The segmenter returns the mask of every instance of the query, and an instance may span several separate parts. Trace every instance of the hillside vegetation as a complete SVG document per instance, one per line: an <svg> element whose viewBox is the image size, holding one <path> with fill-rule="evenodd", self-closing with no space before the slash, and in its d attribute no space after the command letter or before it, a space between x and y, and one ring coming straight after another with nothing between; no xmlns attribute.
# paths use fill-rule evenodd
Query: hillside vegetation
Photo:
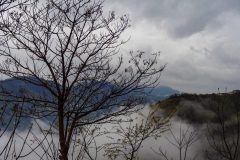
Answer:
<svg viewBox="0 0 240 160"><path fill-rule="evenodd" d="M167 99L160 101L150 107L153 109L156 109L158 113L163 113L164 115L168 115L173 112L175 116L190 123L202 124L208 122L212 122L214 123L218 121L217 115L221 112L222 115L226 121L233 120L236 118L236 113L239 112L240 108L240 91L236 90L228 93L210 94L176 94L171 96Z"/></svg>

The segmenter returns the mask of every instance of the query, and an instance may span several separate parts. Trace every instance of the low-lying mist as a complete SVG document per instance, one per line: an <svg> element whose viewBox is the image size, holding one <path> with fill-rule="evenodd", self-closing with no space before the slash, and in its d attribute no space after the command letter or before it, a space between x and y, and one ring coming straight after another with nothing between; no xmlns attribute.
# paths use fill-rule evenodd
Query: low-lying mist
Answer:
<svg viewBox="0 0 240 160"><path fill-rule="evenodd" d="M148 137L143 141L139 150L137 153L137 157L141 160L155 160L164 159L163 155L166 156L170 159L179 159L180 153L179 143L185 143L189 137L193 139L190 143L187 149L186 146L181 146L182 151L186 156L187 159L193 158L197 156L197 159L204 159L203 156L206 141L203 135L204 125L201 126L197 125L190 124L176 117L172 117L166 128L167 128L161 135L161 137ZM21 151L22 159L30 160L35 159L39 159L43 156L43 159L47 159L45 150L50 151L49 155L57 155L58 149L58 135L54 133L50 135L42 134L49 129L49 126L45 123L39 120L37 124L33 122L33 126L30 132L28 130L17 132L13 145L9 151L10 152L14 152L18 155ZM90 153L92 157L101 160L107 159L105 155L104 147L100 148L97 153L95 146L104 146L104 144L115 143L118 139L124 138L115 133L117 127L119 127L119 123L115 124L104 124L98 125L98 127L92 135L96 136L92 140L90 139L94 137L84 137ZM142 123L147 117L151 110L151 109L148 105L141 107L144 108L137 112L127 116L122 116L117 119L123 120L120 124L122 128L127 130L131 126ZM74 150L73 154L68 156L76 158L83 149L78 145L71 144L74 146L70 148L70 154ZM5 145L11 135L5 134L0 140L1 146L1 150ZM83 141L83 135L82 135L75 139L77 142ZM97 126L95 125L90 127L88 131L92 130ZM9 157L8 159L14 159L14 154L9 154L13 157ZM86 158L88 157L86 154L81 156ZM120 157L116 157L116 159L121 159ZM56 132L53 129L52 132ZM130 118L132 120L129 122ZM76 133L76 137L78 136ZM50 147L51 149L47 148Z"/></svg>

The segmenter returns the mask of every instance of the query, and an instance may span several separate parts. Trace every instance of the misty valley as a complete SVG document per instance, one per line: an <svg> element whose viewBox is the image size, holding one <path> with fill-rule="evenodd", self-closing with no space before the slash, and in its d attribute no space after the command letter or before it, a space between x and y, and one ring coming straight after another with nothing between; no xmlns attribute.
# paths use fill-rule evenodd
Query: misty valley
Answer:
<svg viewBox="0 0 240 160"><path fill-rule="evenodd" d="M240 0L218 0L214 1L204 0L130 0L0 0L0 160L240 160L240 57L238 53L240 49L239 39L240 35Z"/></svg>
<svg viewBox="0 0 240 160"><path fill-rule="evenodd" d="M109 122L81 126L79 130L74 133L70 149L70 153L72 153L69 157L77 159L88 159L88 158L104 160L105 159L137 159L144 160L151 159L155 160L162 159L180 159L184 160L191 159L207 160L209 156L213 159L221 159L222 156L234 156L238 157L239 151L238 147L240 122L239 115L239 102L240 91L236 90L231 92L210 94L193 94L181 93L168 87L158 87L141 90L141 92L128 94L135 99L140 98L141 102L134 111L127 114L116 117L114 122L108 123ZM14 159L14 154L20 154L26 159L37 159L41 157L44 159L58 154L57 149L59 136L54 119L50 116L36 119L27 116L23 117L18 121L17 118L12 116L16 111L16 102L8 102L7 108L2 100L1 115L1 136L0 140L2 145L1 150L4 150L3 146L7 146L7 152L12 153L4 158L9 159ZM2 93L6 92L17 95L32 95L45 96L50 93L45 92L42 88L20 80L14 79L1 80ZM104 111L99 114L108 113L107 107ZM25 103L22 110L30 104ZM17 135L11 138L13 132ZM104 82L104 89L108 88ZM93 116L100 116L98 113ZM92 116L85 119L92 119ZM6 101L11 101L7 97ZM132 153L135 157L130 157ZM120 100L124 99L120 96ZM14 126L18 123L17 127Z"/></svg>

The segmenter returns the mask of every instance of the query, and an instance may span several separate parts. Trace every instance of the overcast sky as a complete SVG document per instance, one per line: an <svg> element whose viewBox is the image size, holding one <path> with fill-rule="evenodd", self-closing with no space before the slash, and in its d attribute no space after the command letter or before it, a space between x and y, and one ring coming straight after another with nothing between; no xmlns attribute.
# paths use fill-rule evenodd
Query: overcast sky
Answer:
<svg viewBox="0 0 240 160"><path fill-rule="evenodd" d="M226 87L228 91L235 89L240 89L240 0L216 0L212 1L206 0L105 0L105 10L115 10L117 15L126 13L130 16L132 26L125 34L130 35L131 39L128 44L123 48L126 50L136 50L138 49L150 52L155 51L161 51L161 63L167 63L167 67L162 75L161 84L177 89L181 91L202 93L213 92L217 92L218 87L223 92Z"/></svg>

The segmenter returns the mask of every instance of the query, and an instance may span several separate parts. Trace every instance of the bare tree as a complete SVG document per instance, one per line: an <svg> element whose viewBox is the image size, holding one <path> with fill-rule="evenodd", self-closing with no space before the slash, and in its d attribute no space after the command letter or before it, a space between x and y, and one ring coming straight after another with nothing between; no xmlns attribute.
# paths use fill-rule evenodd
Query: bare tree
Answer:
<svg viewBox="0 0 240 160"><path fill-rule="evenodd" d="M102 125L88 125L84 127L82 127L81 131L78 132L78 134L76 134L75 138L73 141L74 145L72 147L72 157L74 157L74 153L76 158L76 159L81 160L87 159L92 160L97 160L99 156L100 153L103 149L104 144L100 144L97 139L102 138L105 136L105 131L104 133L101 129ZM77 153L79 154L76 154Z"/></svg>
<svg viewBox="0 0 240 160"><path fill-rule="evenodd" d="M159 116L155 115L155 111L153 110L146 115L144 115L140 113L137 117L139 119L135 119L129 122L127 122L127 124L120 121L117 126L113 127L112 131L108 132L110 133L109 139L110 138L112 142L105 144L105 156L112 160L117 159L121 159L130 160L139 159L138 154L141 148L142 146L143 148L143 143L150 139L154 138L155 139L159 138L162 134L164 132L168 129L169 117L163 118Z"/></svg>
<svg viewBox="0 0 240 160"><path fill-rule="evenodd" d="M59 146L56 145L59 150L58 157L62 160L67 160L69 155L69 149L71 145L74 134L76 130L86 125L110 122L118 115L122 115L135 110L135 106L142 100L131 94L137 92L146 87L152 87L158 84L159 77L164 67L157 63L159 53L147 54L139 51L135 53L131 51L127 56L131 58L124 61L125 54L120 56L119 47L127 41L120 41L121 34L129 27L129 21L126 15L120 17L116 16L114 12L105 13L103 10L102 1L84 0L49 0L51 1L37 2L32 3L26 7L20 7L6 14L1 14L0 28L4 36L3 43L0 49L0 53L2 60L0 67L0 73L5 76L13 78L35 86L43 88L40 93L34 93L30 90L23 94L19 95L12 92L5 93L1 93L2 100L18 103L23 103L23 98L25 107L22 113L22 117L30 117L34 119L48 118L56 120L54 126L57 130Z"/></svg>
<svg viewBox="0 0 240 160"><path fill-rule="evenodd" d="M177 159L182 160L187 160L187 159L191 160L197 159L197 153L195 156L189 155L189 152L192 146L199 138L199 132L196 130L192 130L188 125L188 128L187 129L183 129L181 125L178 132L173 132L173 130L171 129L169 130L170 136L166 137L167 141L174 147L175 147L178 153ZM174 158L169 155L169 151L164 149L160 147L158 150L159 151L152 150L156 153L161 156L161 159L168 160L173 160Z"/></svg>
<svg viewBox="0 0 240 160"><path fill-rule="evenodd" d="M229 106L230 104L227 99L227 95L226 95L219 97L216 113L216 122L214 123L209 123L207 127L207 140L210 147L206 152L206 158L210 160L222 159L229 160L239 160L240 158L240 126L240 119L239 106ZM239 102L239 94L236 94L235 100L236 98ZM233 110L233 114L229 113L228 109L229 110ZM226 96L226 99L223 97Z"/></svg>

